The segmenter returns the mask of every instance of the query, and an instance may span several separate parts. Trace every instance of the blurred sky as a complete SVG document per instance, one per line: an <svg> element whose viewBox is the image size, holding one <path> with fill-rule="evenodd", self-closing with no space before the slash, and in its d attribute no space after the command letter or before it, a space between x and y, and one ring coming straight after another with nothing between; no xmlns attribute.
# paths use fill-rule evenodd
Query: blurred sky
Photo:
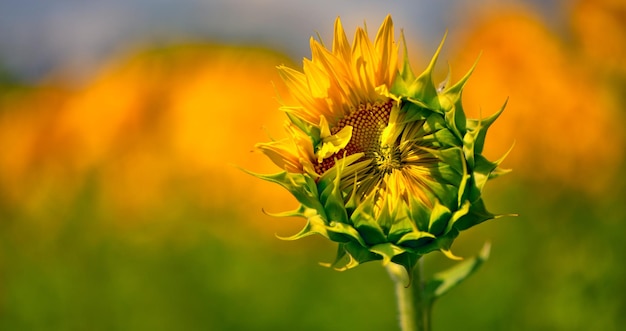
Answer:
<svg viewBox="0 0 626 331"><path fill-rule="evenodd" d="M144 44L167 43L187 40L214 41L234 43L251 43L273 47L297 59L310 54L307 36L313 35L317 30L326 40L331 41L332 21L340 15L346 27L360 26L365 19L374 30L387 13L391 13L397 26L409 31L415 40L431 44L436 43L447 28L453 28L456 20L467 18L471 5L480 7L503 6L515 3L531 8L549 22L559 21L557 9L563 0L502 1L486 0L467 1L459 0L340 0L293 1L289 0L109 0L105 1L79 0L0 0L0 68L17 78L28 81L35 81L60 68L72 79L86 78L110 56Z"/></svg>

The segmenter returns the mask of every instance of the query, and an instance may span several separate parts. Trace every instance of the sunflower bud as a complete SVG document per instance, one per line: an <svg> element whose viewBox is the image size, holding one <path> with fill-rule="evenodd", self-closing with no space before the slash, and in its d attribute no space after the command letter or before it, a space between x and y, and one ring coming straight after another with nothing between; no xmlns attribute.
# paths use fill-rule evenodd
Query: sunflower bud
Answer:
<svg viewBox="0 0 626 331"><path fill-rule="evenodd" d="M425 71L417 76L411 71L405 46L403 63L398 60L399 49L394 39L392 19L388 15L372 43L364 29L357 29L352 46L348 42L340 21L336 20L332 49L328 50L319 42L311 40L312 58L304 60L303 73L283 66L278 68L297 105L282 105L289 119L286 125L289 136L286 140L257 144L258 148L285 170L275 175L254 175L262 179L279 184L291 192L300 204L296 210L274 215L304 217L308 222L299 233L284 239L298 239L315 233L338 243L338 253L333 266L339 269L351 268L368 261L378 260L399 264L410 270L422 255L438 250L454 259L449 247L461 231L497 216L486 210L480 193L488 180L506 172L498 167L501 161L491 162L482 155L487 130L505 108L485 119L466 119L461 102L462 90L473 69L455 84L434 85L432 75L443 41Z"/></svg>

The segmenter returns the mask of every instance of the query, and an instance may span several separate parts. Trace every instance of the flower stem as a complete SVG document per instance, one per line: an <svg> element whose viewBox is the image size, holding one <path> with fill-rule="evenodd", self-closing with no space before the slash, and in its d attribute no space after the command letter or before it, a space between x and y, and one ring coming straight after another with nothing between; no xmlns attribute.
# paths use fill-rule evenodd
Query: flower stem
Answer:
<svg viewBox="0 0 626 331"><path fill-rule="evenodd" d="M394 264L389 264L387 268L395 285L396 294L398 302L400 326L402 331L431 331L431 316L432 300L426 296L424 289L423 268L423 259L419 259L417 264L413 269L413 278L410 285L402 267Z"/></svg>

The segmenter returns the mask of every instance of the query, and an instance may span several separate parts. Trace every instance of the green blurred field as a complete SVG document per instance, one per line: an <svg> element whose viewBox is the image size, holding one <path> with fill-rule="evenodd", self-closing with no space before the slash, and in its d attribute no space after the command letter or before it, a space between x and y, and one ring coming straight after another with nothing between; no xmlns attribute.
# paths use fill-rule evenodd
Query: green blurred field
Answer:
<svg viewBox="0 0 626 331"><path fill-rule="evenodd" d="M257 47L212 45L185 45L144 51L115 59L85 86L68 86L56 78L28 87L3 75L0 85L0 330L397 330L396 308L392 282L379 263L369 263L342 273L317 265L334 258L334 245L316 236L289 243L274 236L294 234L304 221L268 217L261 208L273 212L294 208L294 201L279 188L246 175L238 166L260 172L278 171L262 155L250 152L255 142L283 134L275 94L286 95L274 67L282 63L299 66L278 52ZM449 46L454 78L461 76L483 48L484 54L464 96L469 113L490 115L510 96L509 106L487 139L487 155L495 160L515 141L515 147L504 165L515 171L486 185L485 200L491 212L520 214L484 223L461 234L452 249L456 255L470 257L488 240L492 243L491 257L481 270L434 305L434 330L619 330L626 322L626 248L625 161L626 139L624 134L626 73L626 37L604 34L604 42L586 20L619 23L613 13L584 0L572 17L572 41L555 34L525 13L487 16L463 33L460 41ZM439 253L426 256L426 272L435 272L453 264ZM431 54L427 46L416 53Z"/></svg>
<svg viewBox="0 0 626 331"><path fill-rule="evenodd" d="M262 237L235 213L201 208L172 195L173 202L154 212L156 222L122 233L108 229L111 216L96 204L97 186L87 184L69 210L59 210L55 203L42 208L40 213L63 220L63 224L54 235L42 233L28 216L3 210L2 239L2 287L0 329L5 330L267 330L331 330L350 329L371 330L394 329L396 316L392 284L380 264L374 263L341 273L316 265L333 257L329 243L313 238L293 243ZM618 198L608 201L593 201L566 193L544 195L545 187L504 188L516 184L516 179L503 179L497 194L487 194L495 210L518 210L521 216L487 223L462 235L455 249L459 255L472 255L486 239L493 243L491 260L476 275L440 301L435 307L434 325L437 329L544 330L617 330L624 321L624 286L626 249L621 241L625 209ZM427 259L427 267L433 270L450 264L442 255L435 254ZM260 214L257 222L277 222Z"/></svg>

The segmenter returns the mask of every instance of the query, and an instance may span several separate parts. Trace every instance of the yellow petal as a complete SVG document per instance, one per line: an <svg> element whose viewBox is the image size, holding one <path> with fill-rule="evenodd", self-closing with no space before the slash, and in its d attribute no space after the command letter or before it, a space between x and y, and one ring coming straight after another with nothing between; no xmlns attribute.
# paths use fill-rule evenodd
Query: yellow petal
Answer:
<svg viewBox="0 0 626 331"><path fill-rule="evenodd" d="M391 85L395 76L397 70L398 58L398 48L394 41L393 22L389 14L385 19L379 30L375 39L375 46L376 52L380 57L379 65L377 71L376 82L379 84L384 84Z"/></svg>
<svg viewBox="0 0 626 331"><path fill-rule="evenodd" d="M303 173L301 164L300 164L298 156L294 155L291 151L288 145L289 139L283 139L285 140L276 141L265 143L259 143L254 146L269 157L271 161L281 168L289 172Z"/></svg>
<svg viewBox="0 0 626 331"><path fill-rule="evenodd" d="M357 90L363 99L365 99L374 93L375 83L375 75L374 66L377 64L378 60L370 41L363 29L357 29L354 40L352 51L353 69L355 74L354 78L358 88Z"/></svg>
<svg viewBox="0 0 626 331"><path fill-rule="evenodd" d="M323 138L321 146L316 154L319 162L320 163L325 159L340 151L341 149L345 148L350 141L352 134L353 126L346 126L340 130L340 131L333 135Z"/></svg>
<svg viewBox="0 0 626 331"><path fill-rule="evenodd" d="M332 51L334 55L344 60L344 62L349 63L351 54L349 49L351 48L346 36L345 32L343 28L339 17L336 18L334 29L334 35L333 46Z"/></svg>

